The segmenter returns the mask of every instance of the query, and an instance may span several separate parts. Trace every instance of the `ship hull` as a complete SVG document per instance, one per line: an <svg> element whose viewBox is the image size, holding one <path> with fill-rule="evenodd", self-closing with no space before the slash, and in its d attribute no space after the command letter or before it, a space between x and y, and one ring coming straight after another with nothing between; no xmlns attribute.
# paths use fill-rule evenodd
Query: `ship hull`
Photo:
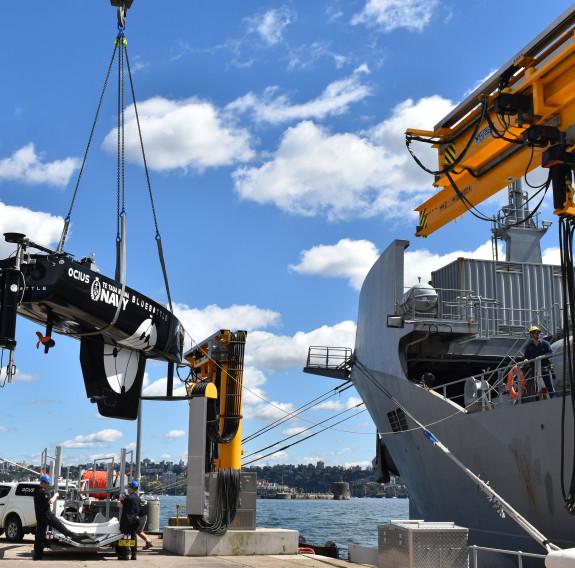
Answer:
<svg viewBox="0 0 575 568"><path fill-rule="evenodd" d="M487 498L463 471L427 439L415 423L407 417L408 431L394 433L391 429L388 414L397 411L398 406L375 385L385 385L386 391L424 425L468 468L486 482L515 509L555 544L563 548L575 548L575 519L565 510L561 486L561 428L562 398L550 399L528 404L504 407L488 412L462 413L440 397L398 377L373 369L368 371L371 376L366 378L366 371L353 371L352 379L375 423L395 466L407 485L417 518L429 521L450 521L470 529L470 544L481 546L543 554L544 550L508 516L502 519L491 506ZM564 469L565 479L569 481L573 455L568 452ZM565 431L573 431L573 418L567 418Z"/></svg>

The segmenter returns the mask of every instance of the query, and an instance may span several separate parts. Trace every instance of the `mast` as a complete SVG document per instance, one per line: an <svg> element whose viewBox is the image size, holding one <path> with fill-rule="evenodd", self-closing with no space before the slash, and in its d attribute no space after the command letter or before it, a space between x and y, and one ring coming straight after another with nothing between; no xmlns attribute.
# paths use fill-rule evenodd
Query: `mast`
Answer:
<svg viewBox="0 0 575 568"><path fill-rule="evenodd" d="M506 262L524 262L542 264L542 258L540 241L551 225L550 221L543 221L540 228L538 218L539 214L530 211L528 205L528 194L522 190L521 180L517 180L508 186L509 203L500 210L497 216L493 218L492 227L493 239L495 244L494 249L494 256L497 261L497 239L505 241L506 257Z"/></svg>

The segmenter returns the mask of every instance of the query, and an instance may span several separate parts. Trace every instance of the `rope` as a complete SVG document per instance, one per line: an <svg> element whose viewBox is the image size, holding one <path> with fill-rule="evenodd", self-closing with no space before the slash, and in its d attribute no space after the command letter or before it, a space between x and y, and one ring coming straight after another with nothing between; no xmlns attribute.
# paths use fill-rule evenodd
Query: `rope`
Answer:
<svg viewBox="0 0 575 568"><path fill-rule="evenodd" d="M279 444L300 435L305 432L325 423L352 410L354 410L364 405L364 403L362 402L335 415L330 417L315 425L313 425L297 433L291 435L273 444L267 446L259 450L245 456L247 458L257 454L278 445ZM294 444L289 445L282 448L282 450L293 446L301 442L298 441ZM273 454L275 453L280 450L274 450ZM312 435L314 435L321 432L317 432ZM346 420L350 418L349 416Z"/></svg>
<svg viewBox="0 0 575 568"><path fill-rule="evenodd" d="M73 195L67 215L65 219L63 231L61 235L57 250L58 254L62 252L67 237L72 211L74 206L82 176L93 137L96 125L99 115L110 75L117 50L117 46L115 43L113 52L102 91L100 97L96 113L92 126L85 152Z"/></svg>
<svg viewBox="0 0 575 568"><path fill-rule="evenodd" d="M317 397L304 405L301 406L287 416L280 418L243 439L241 444L245 444L273 429L281 425L291 419L298 416L310 407L323 402L334 396L343 392L353 387L353 386L349 380L345 384L335 388Z"/></svg>
<svg viewBox="0 0 575 568"><path fill-rule="evenodd" d="M283 447L275 450L263 456L260 456L254 459L243 464L244 466L253 463L296 445L317 435L327 430L332 429L332 426L326 426L321 430L310 435L305 437L298 441ZM348 420L366 411L366 409L363 409L350 416L339 421L335 423L336 425ZM353 408L356 408L364 403L362 403Z"/></svg>

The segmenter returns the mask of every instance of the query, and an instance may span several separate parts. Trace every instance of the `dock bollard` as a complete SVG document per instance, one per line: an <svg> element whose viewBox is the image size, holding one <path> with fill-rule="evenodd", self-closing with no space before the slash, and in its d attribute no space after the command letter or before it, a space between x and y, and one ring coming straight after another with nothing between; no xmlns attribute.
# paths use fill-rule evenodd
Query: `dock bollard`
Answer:
<svg viewBox="0 0 575 568"><path fill-rule="evenodd" d="M147 506L148 516L146 526L144 530L151 532L159 532L160 526L160 500L148 498L147 502Z"/></svg>

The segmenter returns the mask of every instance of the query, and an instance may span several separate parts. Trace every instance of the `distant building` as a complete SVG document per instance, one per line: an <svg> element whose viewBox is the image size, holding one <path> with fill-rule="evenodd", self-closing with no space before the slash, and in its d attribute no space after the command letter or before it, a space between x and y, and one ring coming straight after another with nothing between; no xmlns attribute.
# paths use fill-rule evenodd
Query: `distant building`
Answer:
<svg viewBox="0 0 575 568"><path fill-rule="evenodd" d="M316 469L321 470L323 470L325 468L325 464L322 460L318 461L316 465Z"/></svg>
<svg viewBox="0 0 575 568"><path fill-rule="evenodd" d="M167 471L162 474L162 483L165 483L171 481L175 476L175 474L174 473L170 471Z"/></svg>

